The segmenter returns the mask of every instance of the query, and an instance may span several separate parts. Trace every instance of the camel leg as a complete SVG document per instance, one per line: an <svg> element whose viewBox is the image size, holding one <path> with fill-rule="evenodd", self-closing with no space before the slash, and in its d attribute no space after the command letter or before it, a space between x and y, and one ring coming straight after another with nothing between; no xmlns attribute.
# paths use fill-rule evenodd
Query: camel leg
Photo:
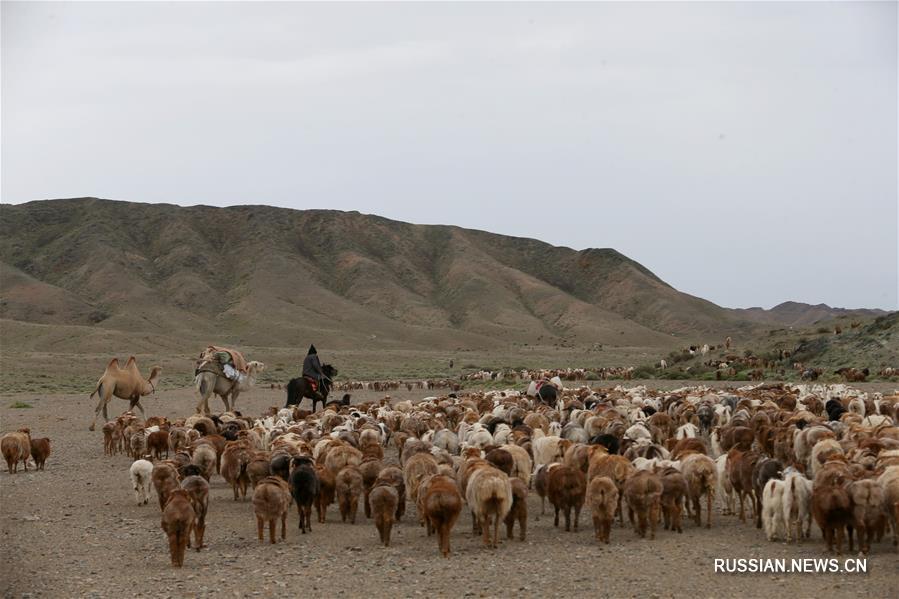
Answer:
<svg viewBox="0 0 899 599"><path fill-rule="evenodd" d="M136 398L138 399L133 399L130 404L129 411L133 411L134 407L138 407L140 410L141 414L145 419L145 411L141 403L140 402L140 398Z"/></svg>
<svg viewBox="0 0 899 599"><path fill-rule="evenodd" d="M106 400L101 393L98 404L95 411L95 415L92 423L89 428L90 431L95 431L95 426L96 420L101 410L105 409L106 404Z"/></svg>

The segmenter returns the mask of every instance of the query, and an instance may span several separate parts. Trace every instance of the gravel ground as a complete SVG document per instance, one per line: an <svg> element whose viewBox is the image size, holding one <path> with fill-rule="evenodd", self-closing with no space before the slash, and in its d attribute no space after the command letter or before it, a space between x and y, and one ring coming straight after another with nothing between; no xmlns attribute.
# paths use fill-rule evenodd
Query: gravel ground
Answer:
<svg viewBox="0 0 899 599"><path fill-rule="evenodd" d="M341 524L334 504L328 512L328 522L305 535L299 534L295 509L289 515L287 543L273 545L257 543L251 502L233 502L230 489L219 476L213 477L205 549L188 552L183 570L172 570L157 505L136 506L128 475L129 459L125 456L105 457L102 448L102 433L87 431L93 408L86 394L37 397L33 394L0 395L2 432L29 425L35 437L50 436L54 448L45 471L0 475L2 538L2 569L0 583L4 597L34 596L53 597L95 596L100 597L286 596L300 594L315 596L498 596L593 595L615 597L840 597L858 595L895 598L899 582L899 555L886 541L875 545L868 559L868 574L715 574L714 558L788 558L827 558L816 527L811 542L799 547L767 542L759 530L716 512L711 531L686 522L683 535L660 530L655 541L641 540L629 528L613 527L611 546L599 547L593 540L589 512L581 514L581 531L569 534L552 527L552 517L536 518L541 506L535 493L529 500L529 526L527 542L504 540L498 550L485 549L470 533L470 516L464 512L452 533L452 555L447 561L438 555L436 537L428 538L417 524L413 506L395 529L391 548L380 547L375 528L361 513L356 525ZM184 389L145 399L149 415L188 416L195 406L191 389ZM283 402L283 392L259 389L241 395L240 408L251 415ZM423 393L392 392L394 399L419 398ZM14 401L30 402L32 409L11 409ZM118 414L127 404L116 399L110 413ZM374 394L356 393L355 400L374 399Z"/></svg>

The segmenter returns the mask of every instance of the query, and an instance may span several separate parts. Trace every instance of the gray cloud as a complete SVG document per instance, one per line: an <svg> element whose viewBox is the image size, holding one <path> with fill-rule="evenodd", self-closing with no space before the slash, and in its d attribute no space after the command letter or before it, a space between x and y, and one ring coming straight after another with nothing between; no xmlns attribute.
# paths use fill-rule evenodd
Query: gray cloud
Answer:
<svg viewBox="0 0 899 599"><path fill-rule="evenodd" d="M651 3L550 4L2 3L2 201L7 202L88 195L136 201L226 205L249 203L356 210L413 222L452 224L529 237L578 248L611 246L636 259L678 288L728 306L771 305L789 299L842 306L897 307L897 7L895 3Z"/></svg>

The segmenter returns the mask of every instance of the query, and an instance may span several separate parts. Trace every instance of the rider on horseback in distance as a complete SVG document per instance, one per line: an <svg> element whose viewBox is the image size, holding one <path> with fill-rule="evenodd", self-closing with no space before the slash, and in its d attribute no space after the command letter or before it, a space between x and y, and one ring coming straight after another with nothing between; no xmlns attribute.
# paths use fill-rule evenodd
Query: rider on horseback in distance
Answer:
<svg viewBox="0 0 899 599"><path fill-rule="evenodd" d="M313 381L315 385L315 393L320 401L324 401L322 394L320 392L322 385L322 379L324 376L321 363L316 348L311 344L303 363L302 376Z"/></svg>

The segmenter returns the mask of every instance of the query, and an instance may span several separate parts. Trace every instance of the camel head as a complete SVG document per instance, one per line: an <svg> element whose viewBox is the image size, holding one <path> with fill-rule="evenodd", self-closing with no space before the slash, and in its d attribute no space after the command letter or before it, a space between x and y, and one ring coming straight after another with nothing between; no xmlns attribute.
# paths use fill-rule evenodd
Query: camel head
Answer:
<svg viewBox="0 0 899 599"><path fill-rule="evenodd" d="M263 362L255 361L251 361L247 363L247 370L249 375L254 377L262 373L265 369L265 365Z"/></svg>
<svg viewBox="0 0 899 599"><path fill-rule="evenodd" d="M159 366L153 366L151 369L150 374L147 380L150 384L154 395L156 394L156 388L163 369Z"/></svg>

